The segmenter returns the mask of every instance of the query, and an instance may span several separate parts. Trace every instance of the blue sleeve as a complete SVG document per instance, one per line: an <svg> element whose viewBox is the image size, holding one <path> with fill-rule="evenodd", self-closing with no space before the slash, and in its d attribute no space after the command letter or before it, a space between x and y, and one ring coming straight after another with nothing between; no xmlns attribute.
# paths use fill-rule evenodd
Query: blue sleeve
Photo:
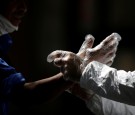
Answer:
<svg viewBox="0 0 135 115"><path fill-rule="evenodd" d="M8 94L9 96L11 92L12 93L14 87L18 85L19 86L24 84L25 83L25 79L21 73L16 72L15 68L12 68L14 67L8 65L5 61L0 58L0 80L1 88L0 86L2 95L8 96Z"/></svg>

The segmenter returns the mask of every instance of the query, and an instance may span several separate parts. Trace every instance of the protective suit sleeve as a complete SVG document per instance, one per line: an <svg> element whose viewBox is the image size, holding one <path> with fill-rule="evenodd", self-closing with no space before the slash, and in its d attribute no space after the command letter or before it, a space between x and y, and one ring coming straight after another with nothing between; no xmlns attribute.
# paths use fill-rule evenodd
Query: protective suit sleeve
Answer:
<svg viewBox="0 0 135 115"><path fill-rule="evenodd" d="M134 115L135 111L135 106L133 106L126 104L118 102L111 100L101 97L102 107L102 108L104 115Z"/></svg>
<svg viewBox="0 0 135 115"><path fill-rule="evenodd" d="M86 105L88 109L94 113L96 115L104 115L102 105L102 97L98 96L99 95L94 94L92 98L86 101Z"/></svg>
<svg viewBox="0 0 135 115"><path fill-rule="evenodd" d="M135 71L131 72L127 72L123 70L117 70L101 63L96 61L92 61L94 62L89 63L84 70L82 74L82 76L80 80L80 86L84 88L93 90L94 92L103 97L124 103L130 104L131 105L135 105L135 97L134 99L135 93L135 87L134 89L135 81Z"/></svg>

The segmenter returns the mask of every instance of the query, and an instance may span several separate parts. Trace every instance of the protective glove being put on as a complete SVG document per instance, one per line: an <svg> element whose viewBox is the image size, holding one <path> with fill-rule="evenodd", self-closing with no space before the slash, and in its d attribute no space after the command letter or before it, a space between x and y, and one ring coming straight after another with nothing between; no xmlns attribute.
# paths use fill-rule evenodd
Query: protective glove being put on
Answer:
<svg viewBox="0 0 135 115"><path fill-rule="evenodd" d="M82 70L81 72L80 65L81 65L86 53L86 49L89 48L91 48L92 47L94 42L94 38L93 36L89 34L89 36L88 34L85 38L85 40L82 45L78 53L76 54L68 51L58 50L54 51L48 55L47 60L49 62L53 62L55 66L60 67L60 71L64 74L64 79L68 80L68 75L69 75L67 70L70 70L70 75L75 77L76 78L80 78L76 76L81 76Z"/></svg>
<svg viewBox="0 0 135 115"><path fill-rule="evenodd" d="M87 35L86 35L85 39L80 48L77 54L83 61L84 58L86 53L86 49L91 48L92 48L95 38L91 35L89 34ZM68 52L66 51L61 50L57 50L52 52L47 56L47 62L51 63L52 62L56 60L54 59L61 58L65 57L65 54Z"/></svg>
<svg viewBox="0 0 135 115"><path fill-rule="evenodd" d="M89 42L87 42L82 45L81 49L78 53L77 55L74 53L67 51L57 50L48 55L47 60L48 62L52 62L53 61L56 66L61 68L61 72L64 74L64 78L67 80L69 80L69 79L75 82L79 82L80 80L81 75L83 70L88 63L95 60L105 64L110 65L112 64L116 54L118 44L121 39L120 35L116 33L114 33L112 34L103 40L100 44L93 48L91 48L94 42L94 37L88 37L88 38L93 38L90 41L93 41L92 44L88 45L85 45ZM83 51L83 53L79 53L82 51ZM84 56L84 60L82 60L83 58ZM86 41L87 41L87 39L85 39ZM80 57L78 56L81 55ZM84 49L83 47L84 45ZM89 46L91 47L88 47Z"/></svg>
<svg viewBox="0 0 135 115"><path fill-rule="evenodd" d="M85 58L83 62L84 66L83 64L84 68L88 63L92 61L96 61L100 62L109 66L111 66L113 62L116 55L117 48L120 40L121 40L121 36L117 33L112 33L111 35L107 37L98 45L93 48L87 48L86 54Z"/></svg>

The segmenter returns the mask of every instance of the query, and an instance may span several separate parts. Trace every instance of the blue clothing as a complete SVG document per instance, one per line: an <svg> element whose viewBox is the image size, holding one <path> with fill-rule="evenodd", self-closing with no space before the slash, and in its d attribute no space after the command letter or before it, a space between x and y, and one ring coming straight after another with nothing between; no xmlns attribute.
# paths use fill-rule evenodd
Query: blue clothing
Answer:
<svg viewBox="0 0 135 115"><path fill-rule="evenodd" d="M7 63L3 58L4 56L2 55L6 55L6 54L11 46L12 45L12 41L11 37L7 34L6 35L0 36L0 115L8 115L8 103L10 99L11 97L12 99L11 94L16 90L14 90L14 86L19 85L19 86L24 84L25 83L25 79L21 73L16 72L15 68L7 64Z"/></svg>

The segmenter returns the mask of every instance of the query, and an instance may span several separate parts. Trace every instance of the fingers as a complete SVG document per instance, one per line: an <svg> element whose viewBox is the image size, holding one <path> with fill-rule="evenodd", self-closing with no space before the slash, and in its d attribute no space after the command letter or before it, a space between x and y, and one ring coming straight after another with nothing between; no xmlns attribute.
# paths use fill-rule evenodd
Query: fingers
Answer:
<svg viewBox="0 0 135 115"><path fill-rule="evenodd" d="M79 51L84 50L82 49L92 48L95 38L91 35L89 34L85 36L85 40L82 45Z"/></svg>
<svg viewBox="0 0 135 115"><path fill-rule="evenodd" d="M49 54L47 58L48 62L52 62L53 61L55 66L59 67L60 68L62 73L63 73L64 77L62 77L66 80L68 80L71 79L69 80L79 81L81 75L81 71L80 66L82 62L82 59L81 61L80 57L73 53L68 51L57 50Z"/></svg>
<svg viewBox="0 0 135 115"><path fill-rule="evenodd" d="M105 56L103 57L105 58L104 63L110 66L111 66L113 62L116 55L117 48L120 40L121 40L121 36L120 35L116 33L112 33L111 35L106 38L103 42L104 47L103 45L103 47Z"/></svg>
<svg viewBox="0 0 135 115"><path fill-rule="evenodd" d="M95 38L91 35L89 34L85 36L85 40L82 45L78 53L76 54L83 59L85 55L87 47L88 48L92 48L92 47L94 43Z"/></svg>
<svg viewBox="0 0 135 115"><path fill-rule="evenodd" d="M119 41L122 39L120 35L117 33L112 33L111 35L115 37L115 39L117 39Z"/></svg>
<svg viewBox="0 0 135 115"><path fill-rule="evenodd" d="M107 57L111 57L112 56L116 54L114 53L116 53L119 42L121 39L120 35L116 33L112 33L111 35L107 37L97 46L95 46L97 47L93 49L101 51L99 52L101 53Z"/></svg>
<svg viewBox="0 0 135 115"><path fill-rule="evenodd" d="M118 44L121 39L121 36L120 35L116 33L112 33L112 34L104 39L100 44L103 45L104 50L109 50L110 48L110 50L116 47L117 47Z"/></svg>
<svg viewBox="0 0 135 115"><path fill-rule="evenodd" d="M116 33L114 33L104 39L100 44L93 48L87 48L85 57L83 62L83 66L86 66L89 62L94 61L92 60L98 61L105 64L110 65L113 63L114 57L115 59L118 44L121 39L120 35Z"/></svg>
<svg viewBox="0 0 135 115"><path fill-rule="evenodd" d="M109 60L116 57L116 51L115 51L108 53L106 56L107 60Z"/></svg>
<svg viewBox="0 0 135 115"><path fill-rule="evenodd" d="M53 62L55 66L60 67L63 65L64 65L64 60L63 62L62 58L55 58Z"/></svg>
<svg viewBox="0 0 135 115"><path fill-rule="evenodd" d="M62 55L56 57L55 55L54 64L58 67L60 67L65 65L69 63L71 63L76 60L74 59L76 56L77 55L71 52L66 51L62 51Z"/></svg>
<svg viewBox="0 0 135 115"><path fill-rule="evenodd" d="M105 64L109 66L111 66L113 62L116 55L117 47L121 39L120 35L116 33L112 33L112 34L104 39L100 44L93 48L92 48L95 38L91 35L87 35L85 38L85 40L82 45L77 55L73 53L68 51L58 50L54 51L48 55L47 60L49 62L54 62L54 65L60 68L62 73L63 73L64 77L64 79L69 80L69 79L73 81L77 81L78 82L80 78L82 72L86 65L90 62L95 60Z"/></svg>
<svg viewBox="0 0 135 115"><path fill-rule="evenodd" d="M66 56L58 60L60 62L56 62L60 65L61 69L61 71L64 75L64 79L66 80L70 80L69 79L73 81L78 81L79 80L81 75L81 71L80 66L82 62L80 59L80 57L79 57L75 54L71 52L67 52L69 53L65 55Z"/></svg>
<svg viewBox="0 0 135 115"><path fill-rule="evenodd" d="M117 33L112 33L111 35L105 38L102 42L105 46L106 45L114 41L118 41L118 43L121 39L121 36Z"/></svg>
<svg viewBox="0 0 135 115"><path fill-rule="evenodd" d="M57 50L55 51L54 51L47 56L47 62L51 62L55 60L54 59L62 57L65 57L63 56L67 53L65 52L67 51Z"/></svg>

